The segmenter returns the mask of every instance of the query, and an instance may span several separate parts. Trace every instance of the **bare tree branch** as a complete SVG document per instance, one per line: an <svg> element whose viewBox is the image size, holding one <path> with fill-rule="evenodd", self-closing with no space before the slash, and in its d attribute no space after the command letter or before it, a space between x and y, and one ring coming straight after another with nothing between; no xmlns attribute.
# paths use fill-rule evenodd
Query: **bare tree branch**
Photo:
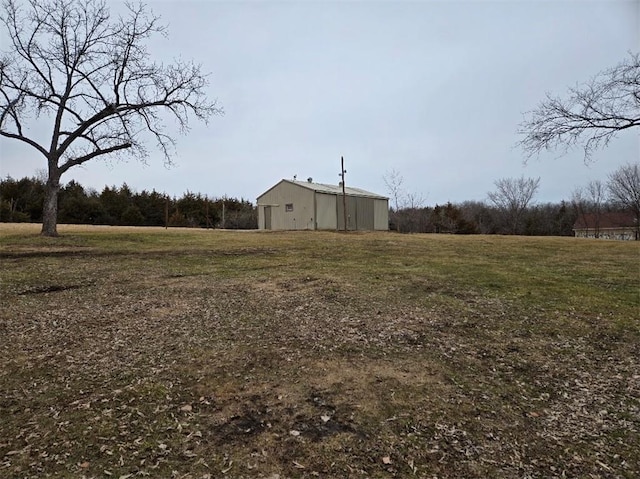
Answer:
<svg viewBox="0 0 640 479"><path fill-rule="evenodd" d="M527 159L538 155L545 150L561 149L565 153L576 146L583 149L585 162L589 162L595 150L606 147L609 143L620 131L640 126L640 55L631 53L629 57L616 66L599 74L586 83L569 89L568 97L564 99L547 94L546 98L536 109L525 114L525 118L517 132L524 137L518 143L525 152Z"/></svg>

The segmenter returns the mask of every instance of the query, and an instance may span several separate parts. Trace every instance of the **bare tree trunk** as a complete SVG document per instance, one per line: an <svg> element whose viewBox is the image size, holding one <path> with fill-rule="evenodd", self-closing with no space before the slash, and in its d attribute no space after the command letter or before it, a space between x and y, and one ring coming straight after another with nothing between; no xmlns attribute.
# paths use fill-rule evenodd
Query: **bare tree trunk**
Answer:
<svg viewBox="0 0 640 479"><path fill-rule="evenodd" d="M57 226L58 204L58 195L60 187L60 176L58 172L51 168L50 167L49 177L45 186L45 198L43 208L43 223L41 232L41 236L58 237Z"/></svg>

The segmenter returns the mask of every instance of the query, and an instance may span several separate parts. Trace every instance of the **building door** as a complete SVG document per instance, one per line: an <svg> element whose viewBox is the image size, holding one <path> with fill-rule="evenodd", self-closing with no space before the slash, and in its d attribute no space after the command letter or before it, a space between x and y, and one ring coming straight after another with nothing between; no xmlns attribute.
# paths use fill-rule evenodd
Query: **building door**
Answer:
<svg viewBox="0 0 640 479"><path fill-rule="evenodd" d="M264 209L264 228L267 230L271 230L271 206L265 206Z"/></svg>
<svg viewBox="0 0 640 479"><path fill-rule="evenodd" d="M354 197L346 196L347 219L347 230L357 230L357 215L356 200ZM343 195L337 195L337 214L338 230L344 230L344 212Z"/></svg>
<svg viewBox="0 0 640 479"><path fill-rule="evenodd" d="M374 200L370 198L360 197L354 197L356 205L356 222L355 229L359 230L370 231L374 230Z"/></svg>

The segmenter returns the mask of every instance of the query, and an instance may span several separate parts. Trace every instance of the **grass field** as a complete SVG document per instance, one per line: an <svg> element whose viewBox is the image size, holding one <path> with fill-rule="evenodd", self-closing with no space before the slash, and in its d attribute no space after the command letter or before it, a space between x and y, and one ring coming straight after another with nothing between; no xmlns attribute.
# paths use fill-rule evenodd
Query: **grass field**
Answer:
<svg viewBox="0 0 640 479"><path fill-rule="evenodd" d="M640 243L548 238L300 232L275 233L60 226L61 238L40 238L37 225L0 225L0 478L72 477L281 478L408 477L435 478L634 478L640 476Z"/></svg>

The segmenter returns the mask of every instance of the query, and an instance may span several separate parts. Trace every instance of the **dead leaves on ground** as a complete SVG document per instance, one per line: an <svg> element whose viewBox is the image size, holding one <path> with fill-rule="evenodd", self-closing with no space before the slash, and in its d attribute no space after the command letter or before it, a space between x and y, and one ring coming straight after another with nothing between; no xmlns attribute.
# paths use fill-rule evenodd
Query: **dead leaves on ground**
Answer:
<svg viewBox="0 0 640 479"><path fill-rule="evenodd" d="M38 294L13 294L4 304L0 410L4 419L0 425L0 475L27 477L75 476L80 477L311 477L410 476L423 477L632 476L639 471L640 378L638 344L621 336L601 336L610 342L605 348L588 335L539 328L534 316L553 322L548 312L522 314L510 303L470 292L454 295L451 305L393 296L403 289L373 289L320 274L248 281L197 276L169 277L159 264L129 282L121 273L91 281L86 288L38 289Z"/></svg>

